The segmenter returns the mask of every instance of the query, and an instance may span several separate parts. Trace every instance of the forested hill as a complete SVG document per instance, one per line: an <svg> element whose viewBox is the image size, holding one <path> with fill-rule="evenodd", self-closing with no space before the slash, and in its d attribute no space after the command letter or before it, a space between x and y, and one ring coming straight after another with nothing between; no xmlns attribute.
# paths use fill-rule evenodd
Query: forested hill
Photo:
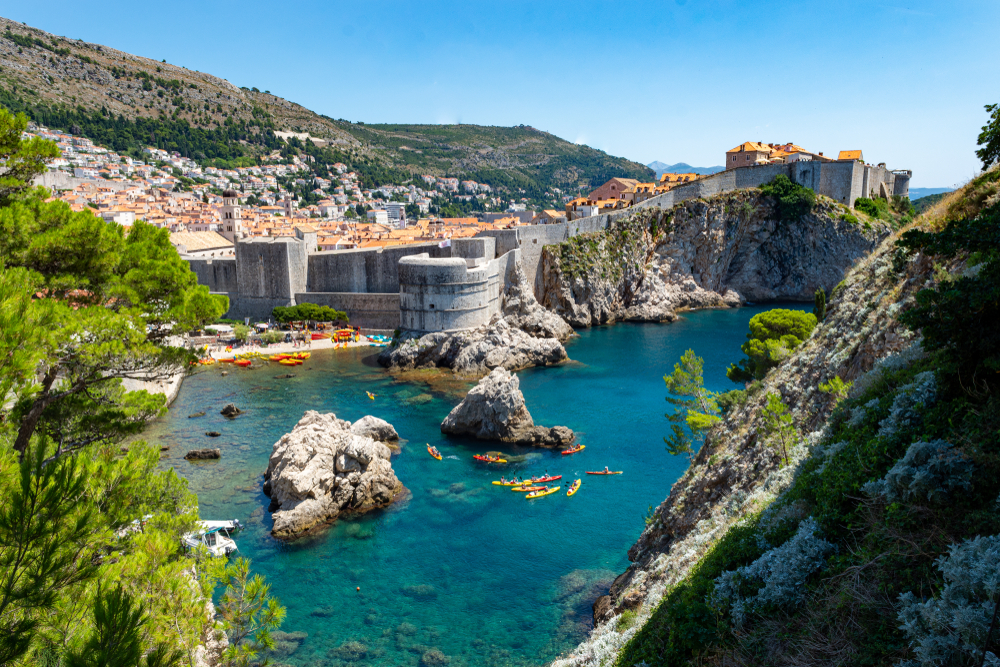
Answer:
<svg viewBox="0 0 1000 667"><path fill-rule="evenodd" d="M0 104L24 113L40 124L86 136L119 152L135 154L148 145L182 153L208 166L246 166L286 144L276 133L295 132L299 138L287 137L292 146L312 154L319 165L343 162L360 173L366 186L403 182L421 173L475 180L533 198L554 187L571 192L592 189L614 175L651 180L654 174L648 167L584 146L577 145L530 127L487 127L471 125L366 125L321 115L257 88L241 88L215 76L79 40L66 39L0 17ZM308 142L303 132L320 141Z"/></svg>

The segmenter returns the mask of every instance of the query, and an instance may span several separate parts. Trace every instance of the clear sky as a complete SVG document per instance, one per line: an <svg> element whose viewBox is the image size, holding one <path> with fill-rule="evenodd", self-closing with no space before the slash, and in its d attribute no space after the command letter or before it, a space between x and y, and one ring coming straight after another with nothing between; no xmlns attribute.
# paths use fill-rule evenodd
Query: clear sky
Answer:
<svg viewBox="0 0 1000 667"><path fill-rule="evenodd" d="M986 118L983 104L1000 102L1000 1L745 0L671 0L620 2L475 1L453 2L323 2L193 1L108 3L51 0L4 7L2 15L63 36L82 39L220 76L238 85L267 90L331 117L372 122L526 124L645 164L655 160L705 166L722 165L725 151L747 140L796 143L816 152L863 148L866 160L914 170L913 187L948 187L964 181L976 173L975 139Z"/></svg>

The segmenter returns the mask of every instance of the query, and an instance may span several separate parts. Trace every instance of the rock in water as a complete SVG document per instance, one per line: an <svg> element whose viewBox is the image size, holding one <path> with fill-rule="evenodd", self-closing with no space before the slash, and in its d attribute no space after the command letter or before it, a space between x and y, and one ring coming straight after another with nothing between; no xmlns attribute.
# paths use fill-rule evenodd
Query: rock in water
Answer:
<svg viewBox="0 0 1000 667"><path fill-rule="evenodd" d="M231 419L234 418L243 412L233 404L228 404L221 410L221 414L226 417Z"/></svg>
<svg viewBox="0 0 1000 667"><path fill-rule="evenodd" d="M220 432L212 431L207 431L209 432L205 432L205 435L209 437L218 437L222 434Z"/></svg>
<svg viewBox="0 0 1000 667"><path fill-rule="evenodd" d="M206 415L207 414L203 411L195 413L194 413L188 416L189 419L201 417Z"/></svg>
<svg viewBox="0 0 1000 667"><path fill-rule="evenodd" d="M221 449L198 449L190 451L183 457L188 460L206 460L221 459Z"/></svg>
<svg viewBox="0 0 1000 667"><path fill-rule="evenodd" d="M403 492L404 488L391 469L389 447L368 435L373 433L383 438L396 432L390 424L372 417L366 417L356 423L358 431L353 430L350 422L340 420L333 414L308 410L294 429L275 443L265 475L264 491L270 496L274 522L272 536L285 539L294 539L317 527L329 523L343 512L362 512L387 506Z"/></svg>
<svg viewBox="0 0 1000 667"><path fill-rule="evenodd" d="M526 407L517 376L502 368L496 368L467 394L466 398L450 412L440 426L443 433L461 435L469 435L482 439L545 447L557 447L569 445L575 437L570 429L560 426L549 428L535 425Z"/></svg>
<svg viewBox="0 0 1000 667"><path fill-rule="evenodd" d="M475 377L483 376L495 368L502 367L509 370L560 363L568 358L564 346L555 338L537 338L511 326L505 319L495 318L493 322L471 330L454 333L441 332L428 334L421 337L403 337L395 347L385 348L377 359L382 366L402 370L439 367L450 368L457 374Z"/></svg>

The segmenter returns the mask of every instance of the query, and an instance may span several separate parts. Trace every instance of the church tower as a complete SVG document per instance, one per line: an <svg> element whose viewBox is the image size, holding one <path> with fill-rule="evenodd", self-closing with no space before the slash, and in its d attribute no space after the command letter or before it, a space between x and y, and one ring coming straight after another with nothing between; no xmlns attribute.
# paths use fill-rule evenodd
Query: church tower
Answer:
<svg viewBox="0 0 1000 667"><path fill-rule="evenodd" d="M228 240L235 244L236 240L244 237L241 215L241 208L239 202L239 194L234 190L228 189L223 192L223 205L221 209L221 213L222 235Z"/></svg>

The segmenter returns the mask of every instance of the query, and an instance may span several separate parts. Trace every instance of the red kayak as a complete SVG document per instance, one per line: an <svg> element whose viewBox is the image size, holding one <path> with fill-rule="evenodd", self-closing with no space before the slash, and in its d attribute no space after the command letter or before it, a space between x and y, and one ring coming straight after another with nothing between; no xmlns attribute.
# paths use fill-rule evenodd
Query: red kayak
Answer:
<svg viewBox="0 0 1000 667"><path fill-rule="evenodd" d="M591 475L615 475L622 474L623 471L587 471L586 474Z"/></svg>
<svg viewBox="0 0 1000 667"><path fill-rule="evenodd" d="M544 483L561 479L562 475L552 476L542 477L537 479L533 479L529 480L531 484L535 484Z"/></svg>
<svg viewBox="0 0 1000 667"><path fill-rule="evenodd" d="M583 450L586 446L581 444L575 447L573 447L567 450L564 450L560 453L563 455L569 455L577 453Z"/></svg>

